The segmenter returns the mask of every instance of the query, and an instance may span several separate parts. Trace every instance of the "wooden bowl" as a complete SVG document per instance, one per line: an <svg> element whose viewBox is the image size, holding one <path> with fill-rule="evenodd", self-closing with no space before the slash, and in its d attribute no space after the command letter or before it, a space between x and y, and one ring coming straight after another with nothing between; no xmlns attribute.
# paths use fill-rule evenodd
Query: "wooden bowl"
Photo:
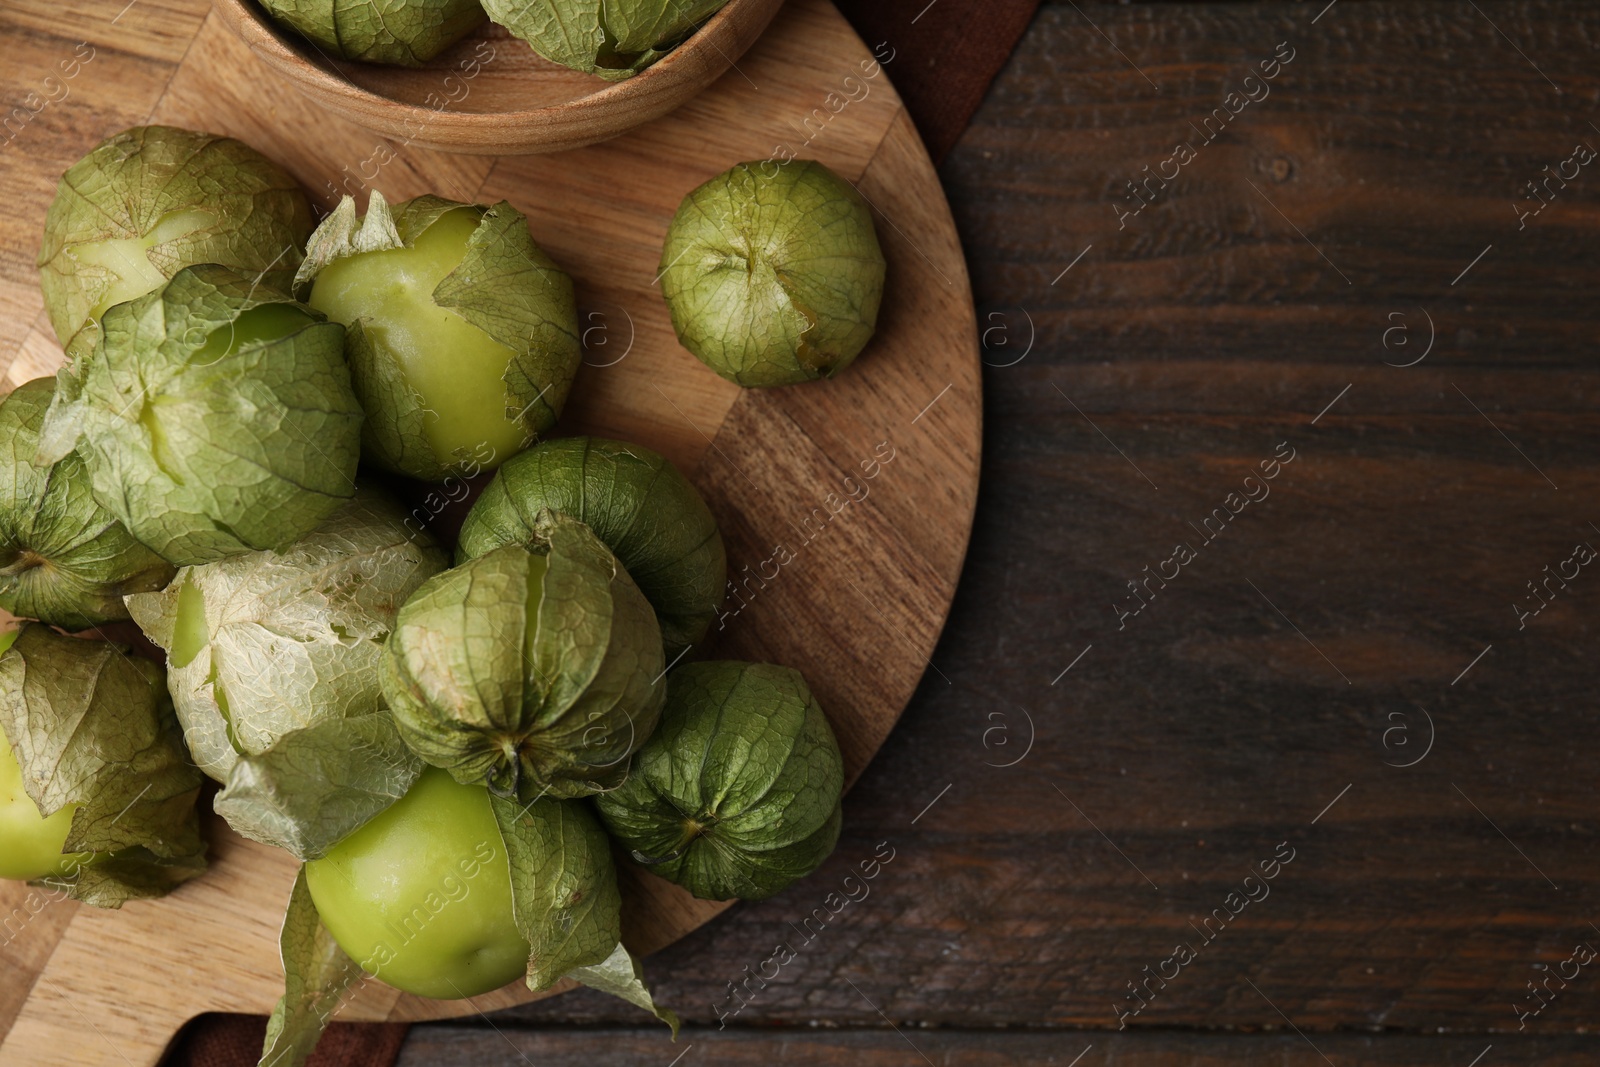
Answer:
<svg viewBox="0 0 1600 1067"><path fill-rule="evenodd" d="M604 141L671 112L726 73L763 32L784 0L733 0L662 60L631 78L615 83L549 62L504 29L490 22L419 69L339 60L273 20L254 0L213 0L222 19L264 62L325 109L399 143L466 154L515 155L562 151Z"/></svg>

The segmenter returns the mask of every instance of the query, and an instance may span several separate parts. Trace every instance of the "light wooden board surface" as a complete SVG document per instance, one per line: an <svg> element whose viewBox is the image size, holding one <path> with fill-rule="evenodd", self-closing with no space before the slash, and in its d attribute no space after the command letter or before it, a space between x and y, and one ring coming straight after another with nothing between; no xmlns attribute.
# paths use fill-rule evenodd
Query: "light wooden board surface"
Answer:
<svg viewBox="0 0 1600 1067"><path fill-rule="evenodd" d="M48 104L0 155L0 179L9 205L0 235L0 369L6 388L55 369L62 355L42 315L32 259L56 176L95 142L126 125L155 120L239 136L284 164L326 209L342 186L359 195L376 186L392 201L429 191L465 200L509 200L528 215L536 239L576 278L590 351L561 424L564 432L590 432L648 443L692 474L722 524L736 581L752 576L784 544L795 558L766 583L751 577L744 605L716 635L715 656L779 661L803 670L835 724L853 781L878 750L922 676L956 589L976 498L982 419L976 322L960 247L937 177L891 85L893 52L882 70L827 0L793 0L738 68L673 116L615 142L554 156L458 158L387 142L321 112L269 72L200 5L180 0L143 0L117 17L122 4L72 0L0 12L14 94L58 72L84 33L93 52L58 103ZM204 1010L267 1012L282 989L275 937L295 865L288 855L241 839L215 824L213 871L164 900L108 912L45 900L39 891L0 882L0 1062L36 1064L153 1063L182 1022ZM841 380L780 390L743 391L711 374L677 344L655 282L663 234L682 194L737 161L769 158L779 146L823 161L854 182L873 204L891 270L878 338ZM625 940L642 953L667 945L722 911L646 874L626 871ZM424 1001L370 982L342 1011L343 1020L440 1018L491 1009L531 998L517 985L466 1003Z"/></svg>

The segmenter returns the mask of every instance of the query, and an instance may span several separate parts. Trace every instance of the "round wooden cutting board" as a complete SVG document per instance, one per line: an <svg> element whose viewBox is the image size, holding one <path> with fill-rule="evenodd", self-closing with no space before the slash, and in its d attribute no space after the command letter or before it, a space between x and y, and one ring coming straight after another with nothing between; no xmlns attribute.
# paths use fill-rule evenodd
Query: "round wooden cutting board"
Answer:
<svg viewBox="0 0 1600 1067"><path fill-rule="evenodd" d="M899 61L889 45L864 45L827 0L791 0L761 41L710 90L667 118L613 142L558 155L501 158L449 156L386 141L324 113L277 79L211 15L163 89L150 120L238 136L287 166L326 210L346 188L362 201L373 186L393 201L429 191L464 201L508 201L527 214L536 240L576 278L588 354L561 429L637 441L661 451L693 476L722 525L736 586L711 655L785 663L805 673L839 735L852 781L888 735L925 671L957 585L976 500L982 431L977 327L960 246L937 176L890 82ZM283 989L276 937L297 864L285 853L241 839L213 820L213 869L160 902L135 902L116 912L77 906L13 882L0 884L0 1063L46 1067L100 1063L153 1064L184 1021L205 1011L268 1012ZM788 155L821 160L854 183L871 203L890 267L878 337L838 381L770 390L741 390L712 374L676 343L656 282L664 233L681 196L733 163ZM674 941L723 910L629 868L624 937L631 948L646 954ZM370 983L339 1014L342 1020L418 1020L484 1012L532 998L519 984L467 1002L428 1001ZM4 338L6 388L54 370L62 357L47 327ZM93 128L94 108L73 114L82 151L116 130Z"/></svg>

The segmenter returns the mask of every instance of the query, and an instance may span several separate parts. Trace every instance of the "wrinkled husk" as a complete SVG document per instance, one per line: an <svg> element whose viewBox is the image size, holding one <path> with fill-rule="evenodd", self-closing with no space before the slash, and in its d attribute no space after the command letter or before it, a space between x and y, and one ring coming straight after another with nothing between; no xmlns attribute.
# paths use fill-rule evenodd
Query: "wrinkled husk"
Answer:
<svg viewBox="0 0 1600 1067"><path fill-rule="evenodd" d="M726 583L726 552L715 519L697 491L668 460L645 447L591 437L572 437L543 442L505 464L482 493L465 520L458 540L457 561L464 562L509 543L530 544L538 514L547 509L566 514L588 525L617 556L656 611L669 664L702 639L719 612Z"/></svg>
<svg viewBox="0 0 1600 1067"><path fill-rule="evenodd" d="M76 804L63 853L94 853L47 882L84 903L114 908L129 900L161 896L204 871L206 846L201 836L196 805L202 776L189 762L158 665L130 656L123 646L62 636L41 624L25 624L11 648L0 656L0 728L22 771L23 786L44 817Z"/></svg>
<svg viewBox="0 0 1600 1067"><path fill-rule="evenodd" d="M832 851L839 837L843 767L838 745L825 716L797 670L767 664L704 661L674 671L660 729L635 757L632 776L618 789L597 798L598 811L612 835L653 872L707 899L764 899L815 869Z"/></svg>
<svg viewBox="0 0 1600 1067"><path fill-rule="evenodd" d="M680 343L720 376L746 387L785 385L835 376L851 364L874 334L887 266L875 232L870 207L853 187L820 163L798 160L787 163L741 163L691 192L681 204L669 229L661 260L661 285Z"/></svg>
<svg viewBox="0 0 1600 1067"><path fill-rule="evenodd" d="M549 511L535 522L535 549L543 558L544 572L529 634L530 576L536 582L541 563L521 545L505 546L432 579L403 607L383 660L383 690L407 743L429 764L448 770L459 782L484 784L500 796L568 798L616 787L628 774L628 758L655 730L665 692L661 632L650 606L616 558L584 524Z"/></svg>

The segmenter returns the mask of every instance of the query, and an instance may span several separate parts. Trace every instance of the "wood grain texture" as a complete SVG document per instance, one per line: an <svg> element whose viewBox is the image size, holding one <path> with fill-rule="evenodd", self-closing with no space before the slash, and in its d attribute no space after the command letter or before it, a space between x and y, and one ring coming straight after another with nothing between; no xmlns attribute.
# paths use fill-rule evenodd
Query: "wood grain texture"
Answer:
<svg viewBox="0 0 1600 1067"><path fill-rule="evenodd" d="M1600 17L1580 3L1397 2L1340 2L1314 25L1323 4L1047 5L942 173L969 257L985 346L986 453L982 497L960 593L919 694L846 803L846 837L822 872L772 901L739 907L649 961L650 978L692 1025L677 1047L588 991L493 1015L493 1023L415 1027L405 1063L637 1063L758 1062L920 1063L890 1019L937 1064L1050 1063L1147 1065L1323 1065L1295 1025L1334 1063L1463 1067L1504 1065L1591 1064L1599 983L1589 967L1519 1034L1514 1007L1583 940L1598 947L1593 650L1600 599L1585 573L1522 631L1510 605L1588 533L1597 469L1592 300L1600 210L1587 175L1520 232L1512 205L1529 180L1566 156L1593 116ZM1161 203L1117 230L1117 195L1285 39L1299 50L1271 92L1196 157ZM1111 607L1283 439L1299 457L1124 631ZM1297 858L1120 1034L1113 1006L1215 907L1284 839ZM885 839L899 851L865 899L834 916L721 1033L714 1013L742 981ZM1407 769L1427 735L1419 704L1436 724L1433 750ZM1409 370L1429 334L1420 307L1434 317L1436 347ZM1561 487L1551 490L1494 425ZM1356 283L1347 287L1296 226ZM1116 48L1160 84L1156 93Z"/></svg>
<svg viewBox="0 0 1600 1067"><path fill-rule="evenodd" d="M638 75L615 83L547 61L499 26L487 25L416 69L336 60L316 45L277 24L252 0L214 0L221 19L265 64L329 112L379 134L437 150L493 156L566 151L608 139L656 119L683 105L733 67L766 28L784 0L731 0L685 42Z"/></svg>
<svg viewBox="0 0 1600 1067"><path fill-rule="evenodd" d="M944 1067L1236 1067L1240 1064L1270 1064L1274 1067L1310 1067L1328 1062L1376 1067L1475 1067L1474 1058L1494 1047L1479 1063L1537 1063L1545 1067L1588 1067L1600 1053L1600 1039L1589 1037L1534 1038L1498 1036L1493 1042L1474 1036L1318 1035L1313 1043L1299 1035L1009 1033L937 1030L816 1032L684 1031L676 1047L656 1036L636 1030L562 1032L510 1031L500 1037L486 1026L448 1025L415 1029L397 1067L480 1067L484 1064L534 1063L542 1067L621 1067L642 1064L667 1064L673 1055L689 1050L683 1060L707 1067L762 1067L774 1062L859 1067L901 1067L926 1061Z"/></svg>
<svg viewBox="0 0 1600 1067"><path fill-rule="evenodd" d="M887 838L899 857L732 1020L747 1060L921 1063L887 1021L921 1043L934 1063L1068 1063L1093 1040L1081 1067L1110 1062L1323 1064L1289 1026L1308 1033L1334 1062L1467 1064L1493 1042L1481 1065L1594 1061L1586 1038L1600 1009L1600 978L1588 967L1523 1026L1514 1008L1582 942L1600 948L1594 661L1600 582L1587 568L1521 631L1511 605L1600 525L1600 374L1594 362L1593 288L1600 277L1600 178L1591 167L1520 233L1512 202L1591 131L1600 14L1580 3L1480 3L1338 3L1312 27L1323 4L1047 5L941 172L969 258L985 349L985 471L973 542L952 616L916 699L846 804L846 837L814 880L704 928L651 961L658 987L709 1036L684 1062L716 1049L717 1009L849 872ZM1286 39L1298 55L1153 205L1118 230L1116 196ZM1117 1032L1117 1006L1210 915L1283 840L1297 858L1127 1024L1130 1030L1276 1029L1276 1039ZM601 999L581 991L494 1017L511 1040L606 1063L609 1031L572 1035L568 1053L542 1027L628 1025ZM1210 546L1192 530L1286 440L1298 455ZM1200 550L1123 630L1114 606L1183 539ZM458 1059L517 1062L496 1033L450 1030ZM419 1027L410 1041L430 1054L444 1046ZM1452 1031L1436 1046L1398 1035ZM1295 227L1354 281L1348 286Z"/></svg>
<svg viewBox="0 0 1600 1067"><path fill-rule="evenodd" d="M744 570L770 571L775 536L792 540L795 556L752 604L731 612L712 655L764 655L804 671L837 727L852 779L866 766L917 684L954 594L975 503L982 414L974 312L958 239L933 170L882 68L826 0L795 0L735 73L668 118L627 138L571 154L492 160L388 143L327 114L270 74L213 14L200 22L176 69L150 66L149 85L126 122L168 122L241 137L281 163L328 209L341 193L380 188L391 201L431 190L462 199L507 199L528 214L537 241L575 276L590 350L562 428L647 442L693 474L725 529L745 601L756 598ZM873 346L841 381L773 392L743 391L713 375L677 345L656 285L661 240L682 195L734 162L767 158L779 141L804 138L807 151L853 181L876 206L894 283ZM151 1064L180 1023L201 1011L266 1012L282 989L275 937L295 865L286 854L239 839L214 820L215 869L161 902L131 904L116 914L61 904L31 907L24 887L0 887L0 911L23 915L3 949L9 969L0 979L0 1062ZM50 185L34 175L37 192L8 223L3 277L10 298L35 311L9 320L9 385L58 366L61 352L38 314L31 260ZM724 910L639 871L626 871L625 939L640 953L661 949ZM373 981L340 1011L343 1021L442 1018L518 1004L530 995L517 985L461 1004L410 998ZM33 130L42 159L72 158L110 131L96 126L45 148L46 128ZM852 74L870 88L819 123L827 94ZM147 61L109 48L95 59L110 79ZM802 604L805 624L768 607ZM63 101L61 118L86 123L95 112L70 112Z"/></svg>

